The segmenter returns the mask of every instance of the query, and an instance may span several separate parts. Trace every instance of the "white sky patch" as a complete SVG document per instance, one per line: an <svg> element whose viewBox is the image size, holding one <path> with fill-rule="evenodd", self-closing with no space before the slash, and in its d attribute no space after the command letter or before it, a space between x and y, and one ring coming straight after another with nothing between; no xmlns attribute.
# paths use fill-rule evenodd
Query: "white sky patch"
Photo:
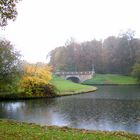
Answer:
<svg viewBox="0 0 140 140"><path fill-rule="evenodd" d="M24 59L30 62L34 62L41 61L45 62L47 53L56 47L60 46L65 44L66 40L71 37L75 38L78 42L95 39L103 39L111 35L118 35L121 29L125 29L130 28L136 31L136 36L140 37L140 25L139 10L139 6L140 0L35 0L22 0L18 5L18 16L16 22L10 22L4 31L1 30L0 36L3 36L13 42L16 48L21 51L21 53L24 57Z"/></svg>

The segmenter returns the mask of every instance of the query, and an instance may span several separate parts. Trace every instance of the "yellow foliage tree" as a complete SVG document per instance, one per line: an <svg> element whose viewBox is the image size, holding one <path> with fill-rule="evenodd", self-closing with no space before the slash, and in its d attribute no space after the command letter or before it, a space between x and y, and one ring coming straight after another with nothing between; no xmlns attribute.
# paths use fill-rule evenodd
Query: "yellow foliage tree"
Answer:
<svg viewBox="0 0 140 140"><path fill-rule="evenodd" d="M51 71L50 73L51 68L45 64L40 65L36 64L37 65L33 64L26 64L23 66L24 72L24 73L22 77L20 82L20 86L24 91L24 92L28 93L32 93L41 92L43 90L44 86L46 86L49 82L50 81L52 76L51 75Z"/></svg>

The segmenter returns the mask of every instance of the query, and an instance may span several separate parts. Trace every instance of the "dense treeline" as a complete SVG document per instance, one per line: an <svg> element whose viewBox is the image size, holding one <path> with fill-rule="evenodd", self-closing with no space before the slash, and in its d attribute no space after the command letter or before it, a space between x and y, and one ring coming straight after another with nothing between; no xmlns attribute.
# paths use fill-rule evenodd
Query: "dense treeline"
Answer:
<svg viewBox="0 0 140 140"><path fill-rule="evenodd" d="M130 30L126 31L128 32L122 33L117 37L113 36L111 36L107 38L103 41L101 40L99 41L95 39L91 41L81 42L83 43L78 43L72 40L70 41L64 46L59 47L55 49L50 52L50 63L54 68L55 72L56 70L69 71L88 71L92 70L93 65L94 66L95 72L98 73L115 73L120 74L127 75L131 74L134 64L139 63L140 57L140 39L134 37L134 31Z"/></svg>

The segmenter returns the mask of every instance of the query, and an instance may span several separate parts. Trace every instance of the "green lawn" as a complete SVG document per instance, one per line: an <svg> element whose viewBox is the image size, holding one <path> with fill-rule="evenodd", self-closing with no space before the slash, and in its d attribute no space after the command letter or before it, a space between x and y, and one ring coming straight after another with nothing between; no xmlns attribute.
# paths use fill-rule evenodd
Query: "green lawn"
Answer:
<svg viewBox="0 0 140 140"><path fill-rule="evenodd" d="M74 94L78 93L83 92L95 91L96 89L96 87L84 85L79 84L71 82L72 81L65 80L59 77L55 76L53 76L53 80L52 78L51 83L55 85L58 90L57 94L62 95L70 94Z"/></svg>
<svg viewBox="0 0 140 140"><path fill-rule="evenodd" d="M114 74L96 74L92 79L82 82L85 84L136 84L136 79L130 76L125 76Z"/></svg>
<svg viewBox="0 0 140 140"><path fill-rule="evenodd" d="M78 84L72 82L53 75L53 77L51 81L49 82L52 84L56 87L57 91L56 89L56 94L50 95L52 94L40 94L42 93L35 94L31 95L33 94L16 93L0 93L0 100L15 99L13 100L18 99L26 99L41 98L50 97L63 96L76 94L89 92L94 91L98 88L95 87L86 85Z"/></svg>
<svg viewBox="0 0 140 140"><path fill-rule="evenodd" d="M73 129L65 127L59 128L60 127L48 126L41 126L34 124L24 123L8 120L0 120L0 140L139 140L140 138L140 136L123 132L109 132L93 131L81 130Z"/></svg>

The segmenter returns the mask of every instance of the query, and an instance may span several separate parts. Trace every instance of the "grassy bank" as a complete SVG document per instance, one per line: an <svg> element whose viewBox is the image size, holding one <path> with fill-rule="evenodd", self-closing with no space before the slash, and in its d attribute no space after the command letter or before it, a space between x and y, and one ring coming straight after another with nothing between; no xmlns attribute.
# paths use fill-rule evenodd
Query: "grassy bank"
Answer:
<svg viewBox="0 0 140 140"><path fill-rule="evenodd" d="M53 94L39 94L41 93L36 94L32 94L18 93L0 93L0 100L17 99L29 99L40 98L49 97L64 96L76 94L88 92L95 91L96 89L96 87L90 86L79 84L74 83L70 81L59 78L61 77L53 76L53 79L49 82L55 86L57 90L55 92L57 93Z"/></svg>
<svg viewBox="0 0 140 140"><path fill-rule="evenodd" d="M123 85L130 85L137 84L136 81L136 79L130 76L125 76L114 74L97 74L91 79L83 82L83 84L108 84Z"/></svg>
<svg viewBox="0 0 140 140"><path fill-rule="evenodd" d="M140 138L140 136L123 132L109 132L93 131L81 130L73 129L65 127L59 128L60 127L50 126L41 126L34 124L24 123L8 120L0 120L0 140L40 140L139 140Z"/></svg>
<svg viewBox="0 0 140 140"><path fill-rule="evenodd" d="M52 78L51 82L54 86L55 85L58 90L57 93L57 95L66 95L75 94L87 92L94 91L96 90L96 87L84 85L79 84L71 82L72 81L65 80L59 77L55 76L53 76L53 80Z"/></svg>

